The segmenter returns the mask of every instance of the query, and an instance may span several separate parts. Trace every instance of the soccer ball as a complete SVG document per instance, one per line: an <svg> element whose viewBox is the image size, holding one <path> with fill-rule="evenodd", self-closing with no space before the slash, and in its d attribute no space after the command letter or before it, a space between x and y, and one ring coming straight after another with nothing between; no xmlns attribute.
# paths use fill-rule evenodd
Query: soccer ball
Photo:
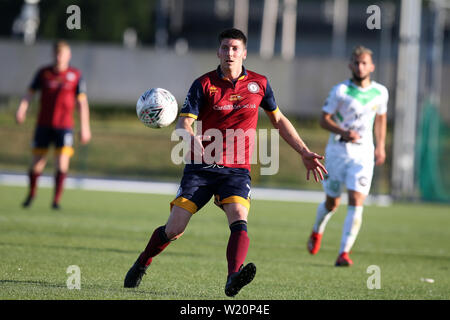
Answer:
<svg viewBox="0 0 450 320"><path fill-rule="evenodd" d="M143 93L137 101L136 108L137 115L140 121L145 125L152 128L160 128L168 126L176 119L178 112L178 105L174 96L167 90L160 88L152 88Z"/></svg>

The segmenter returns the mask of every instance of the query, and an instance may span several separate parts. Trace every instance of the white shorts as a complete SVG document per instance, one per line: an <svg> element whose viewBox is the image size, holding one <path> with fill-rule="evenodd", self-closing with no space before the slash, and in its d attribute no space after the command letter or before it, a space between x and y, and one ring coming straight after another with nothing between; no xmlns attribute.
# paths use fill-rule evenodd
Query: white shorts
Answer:
<svg viewBox="0 0 450 320"><path fill-rule="evenodd" d="M326 194L331 197L336 198L341 196L343 186L344 184L348 190L353 190L368 195L370 190L373 175L374 163L373 159L356 159L343 155L327 154L326 157L325 164L328 174L322 182Z"/></svg>

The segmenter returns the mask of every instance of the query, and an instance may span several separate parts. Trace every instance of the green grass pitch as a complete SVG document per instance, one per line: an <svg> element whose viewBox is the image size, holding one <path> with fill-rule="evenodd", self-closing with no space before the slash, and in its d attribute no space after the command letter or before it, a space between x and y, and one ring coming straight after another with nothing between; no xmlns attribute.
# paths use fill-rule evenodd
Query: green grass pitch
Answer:
<svg viewBox="0 0 450 320"><path fill-rule="evenodd" d="M19 206L26 193L26 188L0 186L0 299L50 299L108 300L112 299L215 300L229 299L223 294L227 268L225 254L229 231L224 214L211 203L195 215L182 238L173 243L155 259L138 289L123 289L123 280L126 273L146 244L153 230L167 221L170 196L73 190L66 190L62 202L62 210L57 212L50 209L52 189L39 188L37 199L31 208L23 209ZM337 255L346 208L342 206L328 224L321 251L314 257L306 251L306 242L315 217L316 204L254 200L249 214L249 227L250 247L246 262L254 262L258 268L254 281L240 292L237 298L247 300L384 299L450 299L450 213L449 206L424 204L394 205L390 207L366 206L364 212L363 224L352 254L355 265L349 268L335 268L334 263ZM81 290L68 290L66 283L69 276L66 272L69 265L78 265L81 271ZM368 278L373 275L366 270L371 264L380 267L381 289L369 289L367 285ZM435 283L425 282L422 278L433 279Z"/></svg>

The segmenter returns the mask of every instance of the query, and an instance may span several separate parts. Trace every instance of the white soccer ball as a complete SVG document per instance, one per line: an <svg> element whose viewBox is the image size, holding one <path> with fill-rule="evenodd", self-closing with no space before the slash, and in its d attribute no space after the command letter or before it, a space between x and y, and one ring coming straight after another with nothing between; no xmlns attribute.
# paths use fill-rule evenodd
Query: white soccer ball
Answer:
<svg viewBox="0 0 450 320"><path fill-rule="evenodd" d="M168 126L176 119L178 112L178 105L175 98L168 90L160 88L152 88L143 93L137 101L136 108L137 115L140 121L145 125L152 128L160 128Z"/></svg>

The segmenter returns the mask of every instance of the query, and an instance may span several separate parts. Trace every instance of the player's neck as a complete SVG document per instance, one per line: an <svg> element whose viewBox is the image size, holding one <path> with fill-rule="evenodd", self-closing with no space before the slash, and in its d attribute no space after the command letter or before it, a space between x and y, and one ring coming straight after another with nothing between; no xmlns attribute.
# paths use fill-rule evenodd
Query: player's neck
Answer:
<svg viewBox="0 0 450 320"><path fill-rule="evenodd" d="M240 76L242 72L242 66L241 66L238 68L225 68L222 66L221 65L221 70L223 74L223 76L230 80L231 81L236 81Z"/></svg>
<svg viewBox="0 0 450 320"><path fill-rule="evenodd" d="M370 77L367 77L363 79L355 79L353 76L352 81L353 83L358 86L362 88L366 88L370 86L371 85L371 81Z"/></svg>
<svg viewBox="0 0 450 320"><path fill-rule="evenodd" d="M61 65L55 64L54 66L54 70L59 73L64 72L69 68L69 65Z"/></svg>

